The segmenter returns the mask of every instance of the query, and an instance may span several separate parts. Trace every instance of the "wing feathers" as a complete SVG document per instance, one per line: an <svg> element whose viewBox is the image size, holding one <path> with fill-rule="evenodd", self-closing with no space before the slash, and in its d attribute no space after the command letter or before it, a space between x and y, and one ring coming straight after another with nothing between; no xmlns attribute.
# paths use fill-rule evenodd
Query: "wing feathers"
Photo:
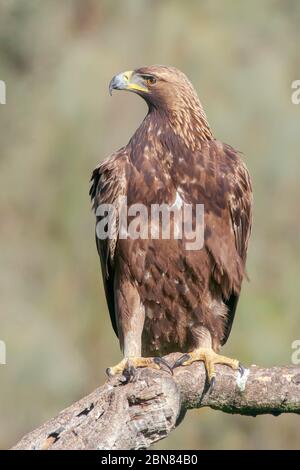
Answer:
<svg viewBox="0 0 300 470"><path fill-rule="evenodd" d="M125 168L128 163L126 152L122 149L108 159L101 163L92 173L91 182L90 195L92 202L92 206L95 212L100 204L110 204L114 206L116 211L116 220L115 229L109 238L100 240L96 233L96 243L98 252L100 259L105 292L111 320L115 332L118 337L117 321L115 309L114 292L115 262L115 253L118 237L118 211L119 207L118 202L120 197L126 195L126 187ZM96 224L101 220L101 216L96 216Z"/></svg>

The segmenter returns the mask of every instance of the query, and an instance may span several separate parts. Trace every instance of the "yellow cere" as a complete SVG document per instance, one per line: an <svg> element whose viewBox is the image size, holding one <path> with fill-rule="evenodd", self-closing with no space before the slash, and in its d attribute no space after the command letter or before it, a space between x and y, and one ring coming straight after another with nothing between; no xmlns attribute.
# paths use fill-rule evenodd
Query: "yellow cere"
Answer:
<svg viewBox="0 0 300 470"><path fill-rule="evenodd" d="M140 85L134 83L130 83L130 80L133 74L133 71L126 71L123 73L123 77L124 79L127 83L127 89L131 90L135 90L144 92L148 92L148 90L147 88Z"/></svg>

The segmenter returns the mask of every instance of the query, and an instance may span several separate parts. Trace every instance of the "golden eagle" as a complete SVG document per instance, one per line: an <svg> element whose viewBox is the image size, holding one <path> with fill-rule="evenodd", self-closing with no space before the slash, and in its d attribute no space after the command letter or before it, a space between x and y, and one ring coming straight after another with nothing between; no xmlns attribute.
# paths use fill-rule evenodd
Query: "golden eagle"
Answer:
<svg viewBox="0 0 300 470"><path fill-rule="evenodd" d="M141 238L120 237L117 223L108 238L96 236L97 247L101 262L104 286L112 325L119 339L124 358L119 364L108 369L109 374L121 373L130 365L134 367L151 366L157 368L164 362L160 357L179 350L183 356L172 366L187 365L194 361L204 361L210 384L214 383L215 363L223 363L235 369L240 367L238 361L217 354L221 346L225 344L230 333L245 272L245 264L252 217L252 188L248 171L238 152L234 148L215 139L212 133L200 101L192 85L185 75L174 67L150 66L118 74L110 82L110 92L114 89L131 91L141 96L148 105L148 113L126 146L101 163L93 172L90 193L98 224L104 217L96 211L102 205L110 204L116 208L116 221L120 216L120 202L125 196L128 207L138 203L150 208L153 204L166 204L170 206L185 204L204 204L204 243L201 250L187 250L183 239Z"/></svg>

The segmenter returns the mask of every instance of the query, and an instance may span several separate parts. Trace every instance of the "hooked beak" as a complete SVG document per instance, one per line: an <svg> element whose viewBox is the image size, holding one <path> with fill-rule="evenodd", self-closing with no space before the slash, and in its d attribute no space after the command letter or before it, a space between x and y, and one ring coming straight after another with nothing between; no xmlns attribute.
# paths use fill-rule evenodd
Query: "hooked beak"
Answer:
<svg viewBox="0 0 300 470"><path fill-rule="evenodd" d="M134 73L134 71L125 71L114 76L110 82L109 87L109 92L112 96L112 89L120 90L124 90L136 92L140 92L147 93L149 91L145 85L143 78L137 74Z"/></svg>

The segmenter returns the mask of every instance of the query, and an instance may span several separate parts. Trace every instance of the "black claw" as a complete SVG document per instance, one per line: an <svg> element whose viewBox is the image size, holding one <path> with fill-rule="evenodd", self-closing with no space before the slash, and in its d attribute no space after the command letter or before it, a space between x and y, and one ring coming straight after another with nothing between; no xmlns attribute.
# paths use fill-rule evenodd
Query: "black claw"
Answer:
<svg viewBox="0 0 300 470"><path fill-rule="evenodd" d="M110 379L113 375L111 373L111 368L109 367L107 368L106 369L106 374Z"/></svg>
<svg viewBox="0 0 300 470"><path fill-rule="evenodd" d="M175 362L172 368L173 370L178 367L182 365L183 365L183 364L186 360L190 359L190 355L189 354L185 354L183 355L175 361Z"/></svg>
<svg viewBox="0 0 300 470"><path fill-rule="evenodd" d="M166 367L171 374L172 376L173 374L173 369L165 359L161 357L154 357L153 362L158 365L160 366L163 365ZM163 370L165 370L162 367L160 368Z"/></svg>
<svg viewBox="0 0 300 470"><path fill-rule="evenodd" d="M211 394L215 386L216 380L216 378L214 377L212 377L209 383L208 394Z"/></svg>
<svg viewBox="0 0 300 470"><path fill-rule="evenodd" d="M134 382L136 377L136 369L130 364L129 363L123 371L121 381L124 384L131 383L129 382Z"/></svg>
<svg viewBox="0 0 300 470"><path fill-rule="evenodd" d="M243 374L244 376L245 371L245 367L240 363L239 364L238 369L242 378Z"/></svg>

